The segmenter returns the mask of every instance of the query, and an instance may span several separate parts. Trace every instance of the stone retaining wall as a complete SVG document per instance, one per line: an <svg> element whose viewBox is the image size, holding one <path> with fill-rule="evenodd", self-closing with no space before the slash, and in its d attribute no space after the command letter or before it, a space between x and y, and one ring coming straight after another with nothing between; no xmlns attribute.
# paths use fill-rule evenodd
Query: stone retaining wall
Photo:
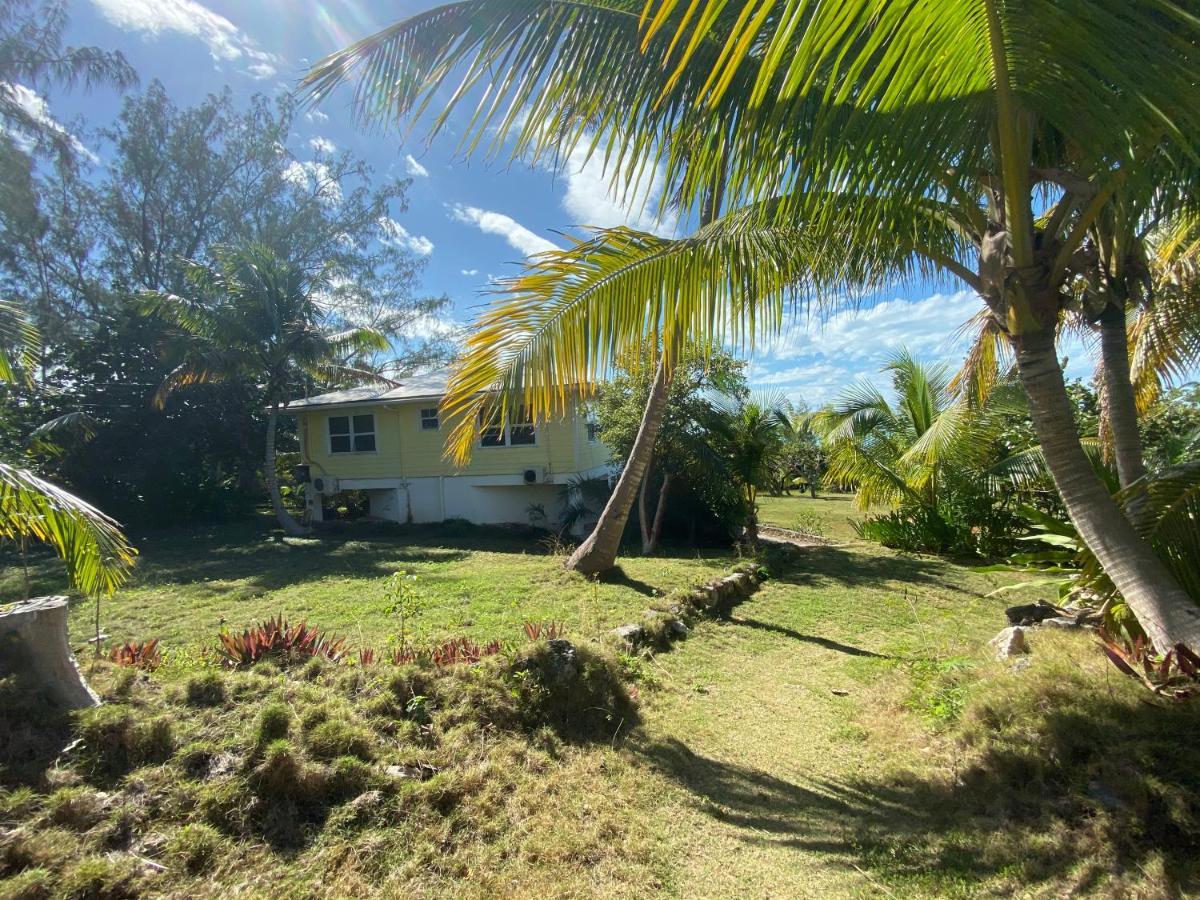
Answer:
<svg viewBox="0 0 1200 900"><path fill-rule="evenodd" d="M691 622L703 617L716 617L726 614L735 606L753 594L766 576L761 566L748 562L730 574L688 591L675 592L644 612L642 622L622 625L612 630L611 637L624 649L631 652L644 648L666 649L673 641L688 634Z"/></svg>

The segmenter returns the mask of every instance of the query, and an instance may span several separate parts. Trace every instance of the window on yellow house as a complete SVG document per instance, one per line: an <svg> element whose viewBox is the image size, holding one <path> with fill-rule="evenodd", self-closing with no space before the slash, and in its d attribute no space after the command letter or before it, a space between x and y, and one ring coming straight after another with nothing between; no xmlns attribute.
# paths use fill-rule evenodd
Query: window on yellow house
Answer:
<svg viewBox="0 0 1200 900"><path fill-rule="evenodd" d="M375 422L373 414L364 414L351 416L330 416L328 420L329 448L331 454L357 452L376 452Z"/></svg>
<svg viewBox="0 0 1200 900"><path fill-rule="evenodd" d="M536 445L536 428L526 413L524 407L520 407L515 416L510 417L506 427L497 414L485 420L483 413L480 414L480 447L531 446Z"/></svg>
<svg viewBox="0 0 1200 900"><path fill-rule="evenodd" d="M420 409L420 424L421 430L438 430L439 426L438 409L436 408L424 408Z"/></svg>

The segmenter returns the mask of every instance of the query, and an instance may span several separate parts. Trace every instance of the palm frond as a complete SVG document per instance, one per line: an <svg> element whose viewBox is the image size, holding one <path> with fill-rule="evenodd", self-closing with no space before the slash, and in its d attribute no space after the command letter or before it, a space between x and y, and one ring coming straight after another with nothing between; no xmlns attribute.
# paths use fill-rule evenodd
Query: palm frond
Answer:
<svg viewBox="0 0 1200 900"><path fill-rule="evenodd" d="M19 304L13 301L0 299L0 383L10 383L18 381L20 369L28 370L36 363L40 337L38 330Z"/></svg>
<svg viewBox="0 0 1200 900"><path fill-rule="evenodd" d="M136 554L116 522L83 500L26 470L0 463L0 537L11 540L33 539L50 545L65 563L71 583L82 593L90 596L111 595L129 576Z"/></svg>

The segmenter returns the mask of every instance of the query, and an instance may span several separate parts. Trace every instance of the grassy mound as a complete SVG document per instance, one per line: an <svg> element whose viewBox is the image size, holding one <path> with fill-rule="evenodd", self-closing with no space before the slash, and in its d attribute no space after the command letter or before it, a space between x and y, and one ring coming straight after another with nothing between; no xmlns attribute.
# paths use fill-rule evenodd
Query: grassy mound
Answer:
<svg viewBox="0 0 1200 900"><path fill-rule="evenodd" d="M121 897L147 893L206 894L215 882L228 886L271 880L273 892L332 882L353 894L419 883L426 887L482 870L499 879L526 854L544 852L529 834L529 823L544 818L559 779L620 777L625 765L607 745L636 723L636 711L616 660L597 649L553 640L468 665L338 665L317 661L282 669L269 662L238 671L207 668L185 673L166 668L152 675L103 666L93 676L107 703L76 714L67 739L78 739L56 764L5 770L0 797L0 897L74 896ZM548 825L573 835L572 842L551 841L564 867L585 866L615 834L625 841L636 826L614 798L611 810L600 799L586 824ZM571 798L548 818L573 817ZM578 743L594 739L605 742L602 751Z"/></svg>

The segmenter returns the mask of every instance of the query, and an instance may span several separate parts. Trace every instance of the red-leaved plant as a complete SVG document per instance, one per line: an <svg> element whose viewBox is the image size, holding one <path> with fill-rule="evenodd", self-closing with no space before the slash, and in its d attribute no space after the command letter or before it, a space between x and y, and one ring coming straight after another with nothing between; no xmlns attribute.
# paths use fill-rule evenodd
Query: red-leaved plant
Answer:
<svg viewBox="0 0 1200 900"><path fill-rule="evenodd" d="M556 640L565 634L565 625L561 622L535 622L525 621L523 630L530 641L536 642L542 639L548 640Z"/></svg>
<svg viewBox="0 0 1200 900"><path fill-rule="evenodd" d="M295 625L288 625L281 615L236 634L223 631L219 634L219 651L225 662L235 667L248 665L270 657L289 659L320 657L339 662L346 655L345 638L329 638L318 629L309 626L303 621Z"/></svg>
<svg viewBox="0 0 1200 900"><path fill-rule="evenodd" d="M113 647L109 655L110 660L118 666L136 668L152 672L162 664L162 658L158 648L159 639L155 638L147 641L127 641L123 644Z"/></svg>
<svg viewBox="0 0 1200 900"><path fill-rule="evenodd" d="M1108 657L1120 671L1138 680L1147 688L1157 694L1175 700L1184 700L1200 694L1200 657L1181 642L1164 654L1158 654L1144 636L1139 635L1130 640L1126 638L1117 638L1102 628L1099 633L1104 651Z"/></svg>
<svg viewBox="0 0 1200 900"><path fill-rule="evenodd" d="M501 646L500 642L495 640L482 646L465 637L459 637L444 642L431 648L429 652L430 658L434 665L439 668L462 663L471 664L477 663L484 657L494 655L500 652Z"/></svg>

